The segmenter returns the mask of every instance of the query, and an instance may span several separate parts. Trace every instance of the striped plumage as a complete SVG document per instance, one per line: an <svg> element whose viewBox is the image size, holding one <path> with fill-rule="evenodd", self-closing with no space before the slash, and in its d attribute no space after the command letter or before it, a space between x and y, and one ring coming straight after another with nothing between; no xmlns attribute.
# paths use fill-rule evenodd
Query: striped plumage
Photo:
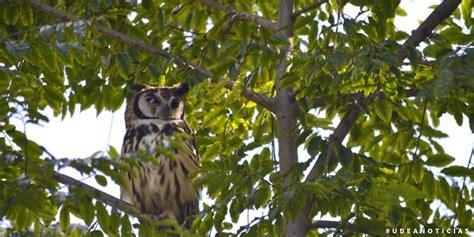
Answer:
<svg viewBox="0 0 474 237"><path fill-rule="evenodd" d="M125 114L126 130L122 150L122 156L136 157L141 154L147 154L158 161L158 165L143 160L139 161L139 169L124 173L126 182L121 188L121 198L136 206L144 213L152 214L162 218L171 218L175 219L186 228L190 229L193 217L198 214L199 191L193 187L187 177L190 172L195 170L199 163L200 158L195 144L192 131L183 117L184 113L181 97L189 90L185 84L178 87L154 87L142 85L135 85L131 88L134 92L133 96L127 100L127 106ZM177 141L182 142L181 146L171 145ZM170 153L173 155L163 155Z"/></svg>

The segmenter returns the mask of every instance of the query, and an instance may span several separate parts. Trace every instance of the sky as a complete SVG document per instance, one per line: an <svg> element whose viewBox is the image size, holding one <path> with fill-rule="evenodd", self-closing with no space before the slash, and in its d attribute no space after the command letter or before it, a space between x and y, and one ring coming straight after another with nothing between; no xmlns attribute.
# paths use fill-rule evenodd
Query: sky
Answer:
<svg viewBox="0 0 474 237"><path fill-rule="evenodd" d="M80 112L71 117L69 115L63 120L53 117L51 111L46 111L46 115L50 118L50 122L46 123L41 126L32 125L28 125L26 131L28 138L35 141L46 148L57 158L85 158L98 151L106 151L110 145L120 151L123 137L125 133L124 116L124 106L121 109L115 112L103 112L97 117L95 109L90 109ZM470 130L467 117L465 117L463 126L458 126L452 116L444 115L441 119L440 126L437 128L447 133L450 137L438 140L447 153L456 158L455 164L465 166L470 155L474 140L474 137ZM440 1L414 0L403 0L401 6L407 13L407 17L398 17L395 22L398 29L402 29L409 33L419 25L419 20L425 19L431 11L427 6L438 3ZM83 180L85 182L101 189L114 196L119 197L119 187L111 182L105 189L97 184L94 178ZM79 179L79 174L71 171L73 169L66 169L60 171ZM21 121L17 120L13 122L23 131L23 126Z"/></svg>

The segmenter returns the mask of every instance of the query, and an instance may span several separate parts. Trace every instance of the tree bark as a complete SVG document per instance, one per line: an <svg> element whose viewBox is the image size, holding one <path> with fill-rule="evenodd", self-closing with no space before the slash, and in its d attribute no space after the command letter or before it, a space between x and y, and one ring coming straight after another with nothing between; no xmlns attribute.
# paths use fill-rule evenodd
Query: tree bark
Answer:
<svg viewBox="0 0 474 237"><path fill-rule="evenodd" d="M293 93L290 89L281 89L279 85L281 80L285 74L287 69L288 59L292 56L293 16L294 0L281 0L279 5L278 26L278 33L289 43L280 49L282 53L276 69L276 82L277 94L275 100L274 112L277 118L277 126L278 134L277 136L279 148L279 157L280 173L285 178L281 188L284 190L294 184L289 172L293 166L298 163L298 158L296 142L297 132L296 132L298 112L298 106ZM307 228L309 224L308 213L301 213L294 219L290 219L286 216L283 217L283 236L293 237L306 236Z"/></svg>

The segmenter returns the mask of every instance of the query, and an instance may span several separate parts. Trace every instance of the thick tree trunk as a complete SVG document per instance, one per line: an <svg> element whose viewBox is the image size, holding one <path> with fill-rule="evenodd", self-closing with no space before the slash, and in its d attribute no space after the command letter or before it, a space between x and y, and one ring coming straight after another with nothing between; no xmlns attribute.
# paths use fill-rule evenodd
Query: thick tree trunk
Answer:
<svg viewBox="0 0 474 237"><path fill-rule="evenodd" d="M288 45L280 49L283 54L278 64L276 75L276 79L277 93L274 110L277 120L279 152L280 172L285 178L281 189L285 189L293 184L291 177L287 174L293 166L298 163L298 158L296 142L297 132L296 128L297 124L298 106L291 90L279 88L279 82L286 72L288 59L292 54L293 21L292 17L294 5L294 0L280 0L278 22L279 30L279 34L287 40ZM284 215L283 235L290 237L306 236L308 223L309 223L307 212L303 212L294 219L289 219Z"/></svg>

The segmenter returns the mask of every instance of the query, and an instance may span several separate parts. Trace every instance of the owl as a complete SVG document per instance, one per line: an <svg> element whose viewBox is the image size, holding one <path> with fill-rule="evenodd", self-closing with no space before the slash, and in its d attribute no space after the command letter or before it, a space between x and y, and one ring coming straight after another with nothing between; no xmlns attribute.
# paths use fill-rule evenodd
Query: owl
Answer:
<svg viewBox="0 0 474 237"><path fill-rule="evenodd" d="M125 184L121 186L121 198L135 206L145 213L164 218L174 219L186 229L190 229L193 218L199 211L199 190L193 187L187 176L191 172L195 170L199 164L200 159L192 131L184 119L183 96L188 90L188 86L184 84L174 87L157 87L138 84L131 87L132 96L127 99L125 116L126 132L123 143L122 152L123 157L129 157L138 159L138 165L133 172L124 172ZM147 153L148 160L137 157ZM181 144L172 146L172 142Z"/></svg>

